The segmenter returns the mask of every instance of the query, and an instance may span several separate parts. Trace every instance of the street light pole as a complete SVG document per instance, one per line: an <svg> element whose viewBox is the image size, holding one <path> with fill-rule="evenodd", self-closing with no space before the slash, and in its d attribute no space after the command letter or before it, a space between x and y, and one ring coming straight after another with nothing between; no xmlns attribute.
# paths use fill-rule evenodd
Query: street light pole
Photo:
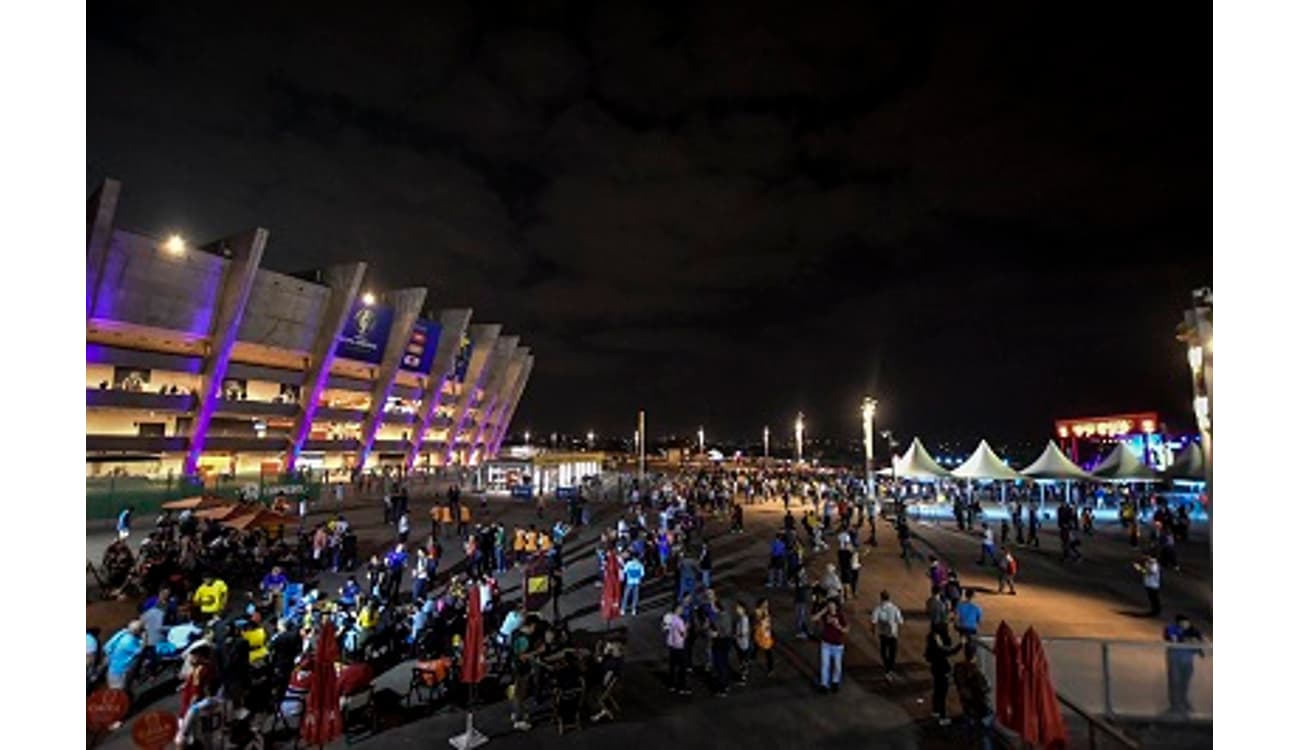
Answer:
<svg viewBox="0 0 1300 750"><path fill-rule="evenodd" d="M862 402L863 436L864 452L867 488L868 498L874 498L875 494L874 479L872 470L874 457L873 426L874 415L877 403L875 399L867 396Z"/></svg>
<svg viewBox="0 0 1300 750"><path fill-rule="evenodd" d="M699 448L699 452L702 456L705 451L705 437L704 428L700 426L697 433L698 437Z"/></svg>
<svg viewBox="0 0 1300 750"><path fill-rule="evenodd" d="M764 462L766 463L769 457L769 448L770 432L768 427L764 425L763 432L763 452Z"/></svg>
<svg viewBox="0 0 1300 750"><path fill-rule="evenodd" d="M1213 346L1212 291L1209 287L1193 290L1193 307L1185 311L1183 320L1178 329L1178 338L1188 345L1188 359L1192 381L1193 407L1201 440L1206 476L1206 513L1209 520L1210 540L1212 545L1212 472L1213 450L1212 426L1213 406Z"/></svg>
<svg viewBox="0 0 1300 750"><path fill-rule="evenodd" d="M645 432L645 413L643 409L638 412L638 464L640 484L644 492L646 439Z"/></svg>
<svg viewBox="0 0 1300 750"><path fill-rule="evenodd" d="M803 462L804 417L802 412L798 412L795 426L796 456L796 464L802 464Z"/></svg>

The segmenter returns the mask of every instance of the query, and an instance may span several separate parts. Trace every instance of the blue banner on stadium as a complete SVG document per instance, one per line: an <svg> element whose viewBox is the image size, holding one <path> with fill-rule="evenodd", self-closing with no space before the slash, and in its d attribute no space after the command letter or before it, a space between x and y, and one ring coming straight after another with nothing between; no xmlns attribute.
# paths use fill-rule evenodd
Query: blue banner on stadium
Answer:
<svg viewBox="0 0 1300 750"><path fill-rule="evenodd" d="M401 369L427 376L431 371L432 366L441 331L441 327L439 323L419 318L415 323L406 348L403 353L400 365Z"/></svg>
<svg viewBox="0 0 1300 750"><path fill-rule="evenodd" d="M576 487L569 486L571 487L558 487L556 490L556 499L572 499L578 497L578 491Z"/></svg>
<svg viewBox="0 0 1300 750"><path fill-rule="evenodd" d="M336 345L335 356L374 364L378 364L382 361L385 348L388 340L393 318L393 308L383 305L366 305L358 300L354 305L352 310Z"/></svg>
<svg viewBox="0 0 1300 750"><path fill-rule="evenodd" d="M517 484L510 489L511 497L517 499L531 499L533 496L532 486L525 484Z"/></svg>

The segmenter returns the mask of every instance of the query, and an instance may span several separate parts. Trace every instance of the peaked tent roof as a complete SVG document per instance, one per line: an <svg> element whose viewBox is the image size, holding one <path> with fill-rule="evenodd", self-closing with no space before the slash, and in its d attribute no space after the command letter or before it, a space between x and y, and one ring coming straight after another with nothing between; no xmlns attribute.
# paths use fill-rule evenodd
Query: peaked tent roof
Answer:
<svg viewBox="0 0 1300 750"><path fill-rule="evenodd" d="M1032 463L1019 472L1025 476L1041 479L1082 480L1091 479L1090 475L1070 460L1059 448L1054 441L1049 440L1040 456Z"/></svg>
<svg viewBox="0 0 1300 750"><path fill-rule="evenodd" d="M918 438L914 438L907 451L900 457L894 459L893 469L895 477L910 479L933 479L951 476L949 472L940 466L931 456Z"/></svg>
<svg viewBox="0 0 1300 750"><path fill-rule="evenodd" d="M981 440L976 449L966 461L951 472L953 476L971 479L1011 480L1020 479L1020 475L999 458L989 446L985 440Z"/></svg>
<svg viewBox="0 0 1300 750"><path fill-rule="evenodd" d="M1170 479L1179 479L1199 481L1204 481L1206 477L1204 454L1200 444L1196 442L1191 442L1179 453L1172 464L1165 472L1165 476Z"/></svg>
<svg viewBox="0 0 1300 750"><path fill-rule="evenodd" d="M1115 481L1155 481L1159 479L1159 475L1140 461L1138 457L1123 443L1118 443L1114 449L1092 472L1093 478Z"/></svg>

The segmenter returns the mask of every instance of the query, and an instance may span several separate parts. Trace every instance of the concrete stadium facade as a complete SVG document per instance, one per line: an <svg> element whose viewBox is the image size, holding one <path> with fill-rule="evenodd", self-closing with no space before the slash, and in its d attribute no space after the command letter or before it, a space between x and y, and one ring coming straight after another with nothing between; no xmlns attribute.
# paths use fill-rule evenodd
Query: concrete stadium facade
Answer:
<svg viewBox="0 0 1300 750"><path fill-rule="evenodd" d="M260 227L193 248L176 239L150 237L114 225L121 184L108 179L89 197L87 223L87 473L184 476L312 469L330 472L396 468L404 471L475 465L495 457L528 381L534 358L531 349L497 324L471 322L471 308L435 309L425 287L373 291L365 286L367 264L358 262L295 274L280 273L261 266L270 233Z"/></svg>

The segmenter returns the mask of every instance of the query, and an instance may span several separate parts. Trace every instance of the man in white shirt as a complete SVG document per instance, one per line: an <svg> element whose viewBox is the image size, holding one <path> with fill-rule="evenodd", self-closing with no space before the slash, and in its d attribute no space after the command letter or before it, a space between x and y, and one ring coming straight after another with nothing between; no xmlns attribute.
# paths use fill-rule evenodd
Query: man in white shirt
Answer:
<svg viewBox="0 0 1300 750"><path fill-rule="evenodd" d="M871 612L871 620L873 631L879 638L881 657L885 672L886 679L892 682L895 678L894 668L897 655L897 651L899 628L904 621L900 610L891 600L888 591L882 591L880 595L881 603Z"/></svg>

